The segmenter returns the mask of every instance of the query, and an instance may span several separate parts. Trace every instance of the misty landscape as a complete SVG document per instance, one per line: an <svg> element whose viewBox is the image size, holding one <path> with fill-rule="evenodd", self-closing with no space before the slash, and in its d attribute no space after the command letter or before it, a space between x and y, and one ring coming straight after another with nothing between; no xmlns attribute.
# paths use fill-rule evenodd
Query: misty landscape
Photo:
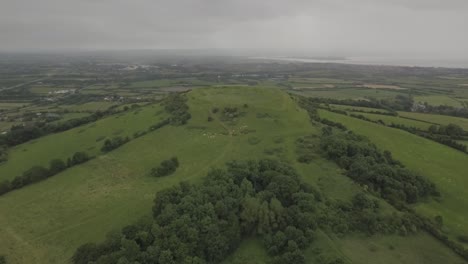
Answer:
<svg viewBox="0 0 468 264"><path fill-rule="evenodd" d="M110 0L2 0L0 10L0 264L284 264L459 264L468 263L468 36L468 1L409 0L293 1Z"/></svg>

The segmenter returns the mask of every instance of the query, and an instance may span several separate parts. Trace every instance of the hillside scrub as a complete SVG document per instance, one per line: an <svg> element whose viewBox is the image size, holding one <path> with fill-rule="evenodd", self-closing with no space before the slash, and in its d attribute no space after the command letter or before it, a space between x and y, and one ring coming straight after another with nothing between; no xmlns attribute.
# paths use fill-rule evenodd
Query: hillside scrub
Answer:
<svg viewBox="0 0 468 264"><path fill-rule="evenodd" d="M167 112L172 115L169 119L170 124L173 125L177 126L186 124L189 119L191 118L191 114L188 112L189 108L187 104L186 105L187 99L183 94L176 93L174 94L169 95L163 103L165 107L166 112Z"/></svg>
<svg viewBox="0 0 468 264"><path fill-rule="evenodd" d="M125 138L119 137L113 137L115 138L105 140L104 144L101 149L102 152L108 152L113 150L130 141L131 140L127 137Z"/></svg>
<svg viewBox="0 0 468 264"><path fill-rule="evenodd" d="M162 177L170 175L174 173L179 166L179 162L177 158L178 157L173 157L170 159L162 161L158 167L152 169L151 171L151 175L155 177Z"/></svg>
<svg viewBox="0 0 468 264"><path fill-rule="evenodd" d="M346 175L360 184L364 184L394 205L410 203L414 203L426 197L439 195L434 184L428 180L406 169L401 163L394 160L390 152L381 152L371 143L363 137L354 134L350 132L344 133L327 133L324 133L321 143L321 147L326 157L337 162L338 165L346 170Z"/></svg>

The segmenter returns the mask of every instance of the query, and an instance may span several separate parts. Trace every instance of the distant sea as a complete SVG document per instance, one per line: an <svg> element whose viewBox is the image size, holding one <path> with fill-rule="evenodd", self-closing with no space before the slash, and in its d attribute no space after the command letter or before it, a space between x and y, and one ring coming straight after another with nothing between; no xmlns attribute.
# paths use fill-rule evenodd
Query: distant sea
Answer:
<svg viewBox="0 0 468 264"><path fill-rule="evenodd" d="M420 67L432 67L455 68L468 68L468 59L446 59L414 58L383 57L351 57L334 59L321 58L317 59L313 58L289 57L250 57L250 59L270 60L298 62L313 63L340 63L345 64L368 65L380 65L397 66Z"/></svg>

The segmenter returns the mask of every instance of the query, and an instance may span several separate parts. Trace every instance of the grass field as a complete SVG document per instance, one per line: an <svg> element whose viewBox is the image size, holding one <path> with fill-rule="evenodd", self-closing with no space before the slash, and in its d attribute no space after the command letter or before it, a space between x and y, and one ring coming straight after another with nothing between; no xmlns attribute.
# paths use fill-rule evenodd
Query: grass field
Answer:
<svg viewBox="0 0 468 264"><path fill-rule="evenodd" d="M402 125L409 127L415 127L420 129L427 130L432 124L425 122L403 118L396 116L391 116L375 114L365 113L353 113L358 115L362 115L371 120L376 121L381 120L387 125L395 124Z"/></svg>
<svg viewBox="0 0 468 264"><path fill-rule="evenodd" d="M409 112L398 112L399 116L404 117L410 118L427 122L430 122L442 125L447 125L451 123L456 124L460 126L466 131L468 131L468 119L464 118L432 114L419 113Z"/></svg>
<svg viewBox="0 0 468 264"><path fill-rule="evenodd" d="M305 89L298 91L291 91L304 96L317 97L329 98L340 99L364 99L368 97L373 97L379 99L390 99L395 98L395 96L401 93L396 90L388 90L365 88L342 88L338 89L329 88L325 89L317 90L319 89L313 89L305 90Z"/></svg>
<svg viewBox="0 0 468 264"><path fill-rule="evenodd" d="M0 110L8 110L23 107L28 105L28 103L20 103L0 102Z"/></svg>
<svg viewBox="0 0 468 264"><path fill-rule="evenodd" d="M48 166L50 160L57 158L64 160L71 156L78 151L84 151L90 155L96 155L100 153L100 149L106 137L110 138L118 136L131 136L138 131L144 131L150 126L165 118L165 114L160 106L149 106L139 110L135 110L122 114L105 118L94 123L78 127L61 133L49 135L14 147L9 150L9 158L7 162L0 165L0 180L11 179L19 175L26 170L37 165ZM161 115L156 116L157 112Z"/></svg>
<svg viewBox="0 0 468 264"><path fill-rule="evenodd" d="M415 102L422 102L422 103L426 102L430 105L438 106L439 105L444 105L456 107L462 107L463 105L458 101L448 96L444 95L429 95L427 96L416 96L414 99Z"/></svg>
<svg viewBox="0 0 468 264"><path fill-rule="evenodd" d="M377 112L375 111L381 112L386 112L386 113L390 112L384 109L374 108L366 107L352 106L344 105L330 104L330 107L334 109L336 109L348 111L352 111L371 112Z"/></svg>
<svg viewBox="0 0 468 264"><path fill-rule="evenodd" d="M168 126L131 141L117 149L81 165L69 169L44 181L7 194L0 197L0 252L7 255L9 263L69 263L69 259L76 247L86 242L102 240L107 232L118 229L149 213L156 192L185 180L197 182L213 167L220 167L228 160L270 157L283 159L295 166L306 181L317 186L332 199L349 200L361 187L342 175L342 171L333 163L325 160L319 156L310 164L297 164L296 139L306 135L319 135L320 129L311 125L307 113L296 105L289 95L277 89L236 88L215 88L194 90L187 94L192 119L183 127ZM120 128L126 127L125 133L153 124L159 116L154 115L162 108L146 106L136 116L132 111L117 118L113 116L82 127L87 129L79 134L79 128L39 139L27 148L36 149L36 154L21 151L20 147L16 154L26 163L41 158L45 161L52 159L55 152L59 153L61 149L79 147L102 146L96 139L103 132L112 134ZM243 242L235 253L226 260L224 264L251 263L266 263L269 259L259 239L252 238ZM350 237L357 242L341 244L333 238L328 238L329 244L323 244L319 237L316 245L346 252L346 259L357 259L352 263L361 263L358 258L375 257L374 251L352 252L355 243L362 244L369 240ZM163 160L176 155L181 165L174 175L163 178L151 178L148 172ZM425 256L432 256L435 261L439 255L445 258L447 263L453 263L454 254L437 245L435 239L415 237L416 245L427 244ZM227 106L236 107L244 114L235 120L223 121L220 115L211 113L213 107L223 108ZM413 256L414 264L426 264L421 251L409 252L401 251L397 248L392 255ZM0 166L0 173L20 169L8 163L18 164L14 155L7 164ZM83 146L78 137L82 134L88 145ZM215 119L208 123L207 116L211 116ZM310 256L307 263L315 263ZM52 152L43 149L52 148Z"/></svg>
<svg viewBox="0 0 468 264"><path fill-rule="evenodd" d="M401 130L390 128L369 122L322 110L320 110L320 116L345 125L345 126L358 134L366 136L380 148L391 151L396 159L400 160L404 164L410 169L419 173L427 177L436 184L442 195L441 203L433 200L420 204L415 208L422 213L431 218L440 215L443 217L445 228L450 236L453 238L458 235L464 234L468 234L468 227L467 223L468 211L460 210L460 208L468 208L468 197L466 196L465 187L468 183L468 179L466 176L466 164L468 164L468 156L461 152L448 147Z"/></svg>
<svg viewBox="0 0 468 264"><path fill-rule="evenodd" d="M420 234L403 237L395 235L387 236L380 236L368 237L356 235L343 238L333 238L333 242L337 245L342 254L346 256L351 263L372 264L391 264L395 263L404 264L412 264L416 263L435 264L444 263L459 264L466 263L466 261L452 252L441 243L435 240L429 235L425 233L418 233Z"/></svg>
<svg viewBox="0 0 468 264"><path fill-rule="evenodd" d="M101 240L108 231L121 227L150 212L151 205L155 192L183 180L195 180L203 177L212 166L221 166L226 161L233 159L259 158L271 155L265 153L265 149L279 136L289 139L277 144L277 148L283 150L276 154L288 160L294 157L294 139L312 130L306 113L297 107L288 95L277 90L263 90L251 89L244 91L233 89L196 90L189 94L191 111L193 118L186 127L166 127L130 142L115 151L79 166L73 168L40 183L29 186L0 197L0 233L0 251L6 253L11 263L66 263L77 246L85 242ZM245 103L249 105L246 115L234 124L205 121L212 106L237 105L241 107ZM175 155L179 158L182 167L171 177L155 179L148 176L149 170L161 161ZM252 132L248 134L236 133L246 124ZM262 140L254 146L249 143L250 137L258 137ZM258 118L257 113L269 112L272 118Z"/></svg>
<svg viewBox="0 0 468 264"><path fill-rule="evenodd" d="M63 105L58 106L58 108L76 112L77 111L90 111L88 112L102 111L106 110L110 107L114 105L115 105L119 104L115 102L107 102L101 101L103 102L90 102L81 104Z"/></svg>

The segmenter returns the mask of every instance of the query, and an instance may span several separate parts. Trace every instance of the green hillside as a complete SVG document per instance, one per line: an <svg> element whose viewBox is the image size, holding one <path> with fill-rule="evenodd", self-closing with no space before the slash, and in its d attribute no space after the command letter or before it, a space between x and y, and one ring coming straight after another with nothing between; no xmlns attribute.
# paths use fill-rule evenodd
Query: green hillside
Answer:
<svg viewBox="0 0 468 264"><path fill-rule="evenodd" d="M442 196L441 201L430 201L417 206L417 210L432 218L438 215L442 216L446 230L451 237L468 234L468 227L466 224L467 215L466 211L461 211L460 208L468 208L468 199L465 191L465 187L468 182L466 175L466 164L468 164L468 156L461 152L440 144L409 133L401 130L391 128L339 114L321 110L319 116L341 123L351 130L358 134L366 136L380 148L391 151L395 157L409 168L427 177L434 182L441 192Z"/></svg>
<svg viewBox="0 0 468 264"><path fill-rule="evenodd" d="M299 107L289 94L276 89L269 89L232 87L199 89L185 93L192 118L183 126L166 126L135 139L117 149L105 154L99 152L102 141L96 139L112 135L126 136L142 130L166 117L161 105L152 105L116 116L111 116L88 125L38 139L31 143L25 143L14 148L7 163L0 166L0 175L20 173L29 166L48 163L52 158L68 156L80 149L98 157L85 163L66 170L43 181L0 196L0 254L6 254L9 263L70 263L70 259L77 247L85 243L102 241L108 232L119 229L150 213L155 193L183 181L199 182L211 168L224 166L226 162L235 159L239 160L269 158L281 159L294 166L304 181L316 187L331 201L348 201L363 188L343 175L337 165L321 157L318 149L310 164L298 163L297 139L308 135L316 145L321 131L320 124L312 125L306 111ZM446 264L466 262L436 240L423 232L408 237L392 236L363 237L358 234L350 236L340 237L327 230L318 230L316 239L306 253L307 263L321 263L320 258L339 256L348 263L377 263L368 261L375 258L385 264L407 259L416 264L438 263L443 258ZM455 232L464 231L463 227L455 226L463 220L451 215L453 209L466 207L466 200L460 199L461 184L456 187L444 182L450 180L463 182L459 164L465 164L466 160L453 153L451 149L414 138L404 139L407 133L324 111L321 114L345 124L352 123L358 128L372 126L370 131L379 131L390 137L401 136L403 145L416 141L404 151L415 149L418 143L428 145L441 157L436 165L446 169L445 180L436 179L437 171L428 175L443 192L443 200L440 204L433 202L419 205L418 209L432 215L435 210L443 213L445 223ZM226 259L225 264L250 263L266 263L269 258L260 239L253 237L242 242L235 253ZM150 177L150 171L162 161L174 156L178 158L180 166L174 174L163 178ZM428 150L421 147L415 150L423 153L407 164L411 169L418 170ZM380 147L391 150L397 158L403 161L415 153L407 154L379 143ZM379 199L382 211L389 215L397 210ZM458 169L448 167L457 165ZM450 190L453 196L446 194ZM389 249L390 244L396 248Z"/></svg>

